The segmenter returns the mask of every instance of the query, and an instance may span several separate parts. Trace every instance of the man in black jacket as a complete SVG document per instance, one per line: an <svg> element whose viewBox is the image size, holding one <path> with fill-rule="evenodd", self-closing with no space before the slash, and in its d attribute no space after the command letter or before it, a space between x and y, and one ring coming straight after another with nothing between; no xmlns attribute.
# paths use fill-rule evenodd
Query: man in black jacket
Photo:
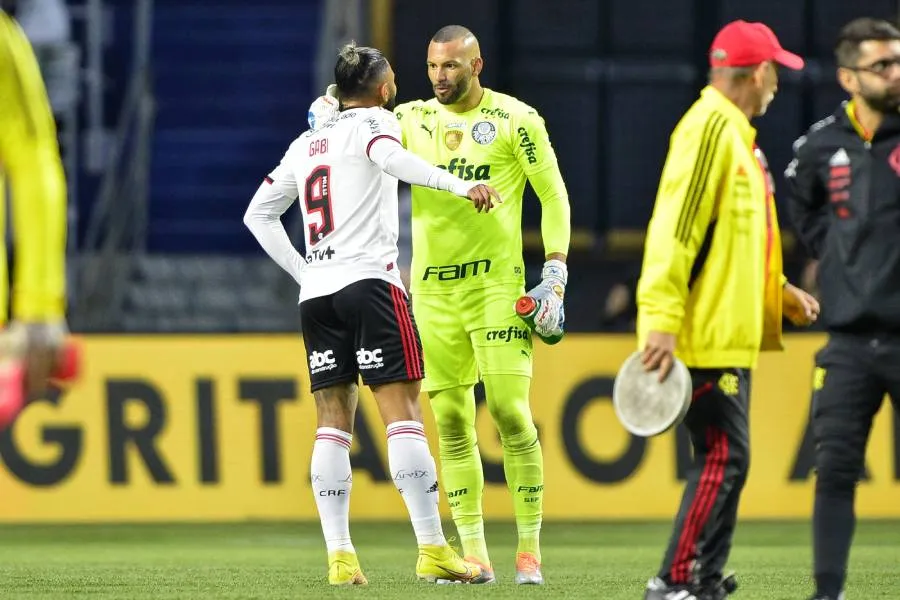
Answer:
<svg viewBox="0 0 900 600"><path fill-rule="evenodd" d="M873 419L887 392L897 410L900 406L900 111L900 30L886 21L864 18L852 21L841 30L836 48L839 84L852 96L834 114L815 124L794 145L795 156L785 172L789 186L789 211L802 240L814 258L820 259L818 279L824 327L830 335L827 344L816 355L813 383L812 422L815 441L817 475L813 521L814 571L817 589L813 600L841 600L855 523L854 504L856 484L863 472L866 446Z"/></svg>

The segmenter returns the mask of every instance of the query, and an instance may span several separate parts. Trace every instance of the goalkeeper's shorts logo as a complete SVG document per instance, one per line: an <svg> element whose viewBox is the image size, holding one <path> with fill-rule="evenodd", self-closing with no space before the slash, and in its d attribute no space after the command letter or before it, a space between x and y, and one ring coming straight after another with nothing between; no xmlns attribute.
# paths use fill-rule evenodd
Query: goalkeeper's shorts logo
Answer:
<svg viewBox="0 0 900 600"><path fill-rule="evenodd" d="M485 335L485 340L489 342L494 341L503 341L508 343L514 340L526 340L530 339L530 334L529 330L511 326L507 327L509 328L498 330L488 330Z"/></svg>

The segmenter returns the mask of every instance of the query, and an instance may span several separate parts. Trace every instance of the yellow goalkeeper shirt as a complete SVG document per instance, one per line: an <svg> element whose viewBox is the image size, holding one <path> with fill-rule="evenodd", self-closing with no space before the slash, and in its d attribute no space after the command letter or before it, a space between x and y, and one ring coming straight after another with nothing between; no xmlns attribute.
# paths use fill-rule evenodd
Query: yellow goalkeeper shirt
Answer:
<svg viewBox="0 0 900 600"><path fill-rule="evenodd" d="M6 230L5 188L9 187L15 257L14 280L12 287L12 317L17 320L42 321L59 319L64 316L65 300L66 191L54 120L37 62L30 45L17 23L0 10L0 233ZM8 285L7 260L5 243L0 246L0 323L9 315L10 292Z"/></svg>
<svg viewBox="0 0 900 600"><path fill-rule="evenodd" d="M526 182L530 182L542 205L541 229L545 253L567 253L570 239L570 210L567 193L543 119L533 108L511 96L485 88L479 105L464 113L455 113L448 110L435 99L414 101L397 106L395 111L402 128L404 145L413 153L465 180L488 184L497 189L504 203L488 213L477 213L469 203L461 203L450 193L417 186L412 187L412 245L411 292L421 294L440 294L495 285L524 283L522 248L522 200Z"/></svg>

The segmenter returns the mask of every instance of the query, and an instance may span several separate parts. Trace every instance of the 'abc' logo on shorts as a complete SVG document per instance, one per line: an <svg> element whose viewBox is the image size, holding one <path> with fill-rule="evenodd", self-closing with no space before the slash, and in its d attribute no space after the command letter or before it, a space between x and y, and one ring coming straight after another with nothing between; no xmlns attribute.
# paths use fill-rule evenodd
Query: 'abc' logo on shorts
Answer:
<svg viewBox="0 0 900 600"><path fill-rule="evenodd" d="M336 361L331 350L327 350L323 352L313 351L309 356L309 366L312 374L336 368Z"/></svg>
<svg viewBox="0 0 900 600"><path fill-rule="evenodd" d="M373 350L368 350L364 348L360 348L356 353L357 363L361 369L368 369L381 367L383 366L382 349L378 348Z"/></svg>

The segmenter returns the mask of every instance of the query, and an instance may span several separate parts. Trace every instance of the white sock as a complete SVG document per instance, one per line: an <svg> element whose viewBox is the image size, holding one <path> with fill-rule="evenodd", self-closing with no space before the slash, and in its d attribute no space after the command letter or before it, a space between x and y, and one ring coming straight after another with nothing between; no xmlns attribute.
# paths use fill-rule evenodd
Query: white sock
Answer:
<svg viewBox="0 0 900 600"><path fill-rule="evenodd" d="M351 434L335 428L321 427L317 429L311 461L311 482L328 553L340 550L354 552L349 530L349 507L352 482L352 473L349 454L352 438Z"/></svg>
<svg viewBox="0 0 900 600"><path fill-rule="evenodd" d="M387 426L388 457L390 470L393 480L407 507L416 537L419 545L447 545L442 529L439 511L439 489L435 464L426 440L423 425L415 421L398 421Z"/></svg>

